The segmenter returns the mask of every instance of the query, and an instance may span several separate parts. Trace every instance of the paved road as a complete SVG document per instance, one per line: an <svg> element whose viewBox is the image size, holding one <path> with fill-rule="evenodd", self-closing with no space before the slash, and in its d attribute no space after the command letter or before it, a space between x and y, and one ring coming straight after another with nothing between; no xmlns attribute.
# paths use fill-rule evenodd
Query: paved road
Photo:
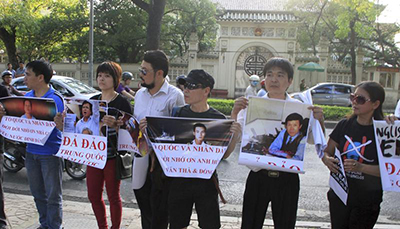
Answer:
<svg viewBox="0 0 400 229"><path fill-rule="evenodd" d="M328 202L326 198L326 193L329 188L328 182L329 178L329 171L318 158L314 150L313 146L307 146L305 158L305 174L300 175L301 183L301 187L299 203L298 220L320 222L329 222L329 215ZM238 153L238 146L229 159L221 162L218 168L221 189L228 204L221 206L222 211L221 214L227 216L240 216L241 212L242 198L244 190L246 178L249 172L249 168L237 164L239 151ZM379 220L380 223L400 224L400 193L388 192L384 192L384 201L381 206L382 210ZM85 180L81 181L72 180L68 175L64 173L63 181L64 199L70 200L87 202L86 184ZM26 176L26 170L24 169L15 174L5 172L5 178L4 185L6 192L29 194L29 189ZM121 187L121 194L123 201L125 207L137 207L136 201L133 193L131 190L129 180L123 180ZM267 218L271 218L270 211Z"/></svg>

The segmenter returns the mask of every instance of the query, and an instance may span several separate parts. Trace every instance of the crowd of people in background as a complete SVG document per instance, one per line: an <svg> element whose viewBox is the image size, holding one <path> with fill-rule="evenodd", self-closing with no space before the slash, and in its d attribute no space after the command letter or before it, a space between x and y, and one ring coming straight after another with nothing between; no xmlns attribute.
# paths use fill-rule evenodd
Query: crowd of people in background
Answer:
<svg viewBox="0 0 400 229"><path fill-rule="evenodd" d="M165 53L159 50L147 51L140 65L139 73L141 88L135 93L129 86L133 76L131 72L123 72L119 64L111 61L102 62L97 68L95 77L102 94L95 96L91 100L106 100L109 106L133 115L138 120L141 131L145 133L147 125L146 116L168 116L198 118L226 119L227 117L209 105L207 101L215 83L214 77L202 69L194 69L187 75L177 77L177 86L170 85L168 78L169 61ZM344 167L349 183L349 198L346 206L331 189L328 193L332 228L373 228L378 218L383 194L379 178L379 172L372 119L384 120L382 109L385 96L383 87L374 82L363 82L358 85L350 98L353 106L353 113L351 117L340 121L331 134L322 161L334 174L338 169L338 160L333 157L335 147L341 152L346 152L347 148L345 135L355 139L365 138L373 142L367 146L365 157L376 159L373 163L343 154ZM181 178L170 178L165 176L157 158L152 151L144 157L135 154L133 164L132 185L141 214L142 228L166 228L179 229L188 227L194 204L198 217L200 228L220 228L219 187L216 173L209 179ZM2 74L3 82L0 86L0 97L20 94L10 84L12 78L25 77L26 86L32 90L24 96L50 98L54 100L59 112L54 119L56 126L44 146L27 143L26 168L30 189L38 211L40 228L62 228L62 167L60 158L54 156L60 147L62 138L64 101L62 96L49 85L53 72L50 64L44 61L38 60L30 62L25 66L22 61L15 71L10 63ZM299 174L256 168L251 168L246 181L242 213L242 229L263 228L269 202L272 206L272 217L276 228L295 228L300 187ZM111 221L111 228L120 228L122 216L122 206L120 194L120 180L116 179L117 131L122 124L118 113L109 113L100 120L107 126L107 162L103 169L87 167L87 193L99 228L109 228L103 196L104 185L110 203ZM301 103L288 95L287 90L293 81L294 71L293 66L287 59L275 57L267 61L264 67L261 81L258 75L249 76L250 84L244 96L236 99L230 117L235 120L231 128L233 138L223 158L228 158L240 140L249 95ZM314 118L324 127L324 117L322 108L315 106L309 106ZM4 201L0 206L0 229L6 228L4 209ZM88 103L88 116L81 119L86 123L92 114ZM0 107L0 118L7 114L4 109ZM4 200L2 188L0 181L0 200ZM133 110L129 101L135 101ZM0 163L2 166L2 153L0 153ZM3 175L0 171L0 180Z"/></svg>

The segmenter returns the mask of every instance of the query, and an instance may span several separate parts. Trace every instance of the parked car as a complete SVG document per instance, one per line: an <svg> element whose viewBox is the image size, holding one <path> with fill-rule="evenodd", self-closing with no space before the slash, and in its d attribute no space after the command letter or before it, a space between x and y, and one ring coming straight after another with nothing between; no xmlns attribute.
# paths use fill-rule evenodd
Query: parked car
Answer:
<svg viewBox="0 0 400 229"><path fill-rule="evenodd" d="M308 89L311 93L314 104L329 105L344 106L350 107L352 105L350 99L350 94L354 92L354 87L353 85L338 83L320 83ZM292 97L300 100L299 94L302 92L300 92L290 94Z"/></svg>
<svg viewBox="0 0 400 229"><path fill-rule="evenodd" d="M90 98L95 95L100 94L100 91L81 82L80 81L70 77L54 75L51 80L50 84L54 89L58 91L66 98L82 100L86 100ZM19 78L13 79L11 83L16 89L22 93L26 93L31 90L25 85L24 80L24 76Z"/></svg>

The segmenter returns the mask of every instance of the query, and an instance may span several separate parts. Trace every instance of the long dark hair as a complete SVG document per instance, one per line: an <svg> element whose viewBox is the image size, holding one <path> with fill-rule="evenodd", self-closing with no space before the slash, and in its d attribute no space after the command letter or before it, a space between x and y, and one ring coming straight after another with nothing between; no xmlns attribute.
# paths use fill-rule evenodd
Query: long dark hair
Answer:
<svg viewBox="0 0 400 229"><path fill-rule="evenodd" d="M365 81L358 84L355 89L360 88L366 91L369 95L371 102L380 101L380 105L374 110L373 117L376 120L383 120L384 116L382 107L385 100L385 93L384 89L379 83L372 81ZM354 113L353 115L350 117L354 117Z"/></svg>

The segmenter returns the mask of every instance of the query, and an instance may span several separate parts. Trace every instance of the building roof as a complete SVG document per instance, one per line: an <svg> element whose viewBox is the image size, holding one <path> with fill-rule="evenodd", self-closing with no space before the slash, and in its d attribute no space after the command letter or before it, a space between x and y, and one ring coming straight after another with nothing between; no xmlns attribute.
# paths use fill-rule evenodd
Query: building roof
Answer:
<svg viewBox="0 0 400 229"><path fill-rule="evenodd" d="M286 10L285 10L285 6L288 1L289 0L211 0L212 2L217 4L224 8L225 10L230 11L270 11L268 12L275 11L288 11Z"/></svg>
<svg viewBox="0 0 400 229"><path fill-rule="evenodd" d="M241 21L264 22L282 22L295 21L296 19L294 15L290 12L285 9L285 6L288 0L211 0L218 6L224 8L224 14L217 17L221 21Z"/></svg>

